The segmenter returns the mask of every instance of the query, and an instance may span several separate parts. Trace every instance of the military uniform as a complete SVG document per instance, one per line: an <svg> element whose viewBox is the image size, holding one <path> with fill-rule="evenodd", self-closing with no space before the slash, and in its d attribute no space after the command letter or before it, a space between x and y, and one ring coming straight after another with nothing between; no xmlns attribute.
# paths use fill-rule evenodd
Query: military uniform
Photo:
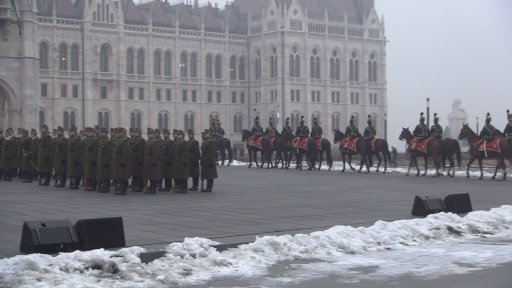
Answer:
<svg viewBox="0 0 512 288"><path fill-rule="evenodd" d="M315 117L314 122L314 126L312 127L311 134L310 136L314 138L321 138L323 134L323 131L321 127L319 126L318 121Z"/></svg>
<svg viewBox="0 0 512 288"><path fill-rule="evenodd" d="M109 193L110 191L111 172L111 164L113 152L113 144L111 140L107 135L107 130L103 129L101 133L98 137L97 164L97 169L96 178L98 182L98 192L105 193Z"/></svg>
<svg viewBox="0 0 512 288"><path fill-rule="evenodd" d="M6 137L3 146L1 165L4 170L4 181L11 181L16 175L16 171L18 167L19 163L18 161L19 155L17 144L17 142L13 134L12 128L8 128L6 132Z"/></svg>
<svg viewBox="0 0 512 288"><path fill-rule="evenodd" d="M198 188L200 172L199 164L200 158L200 148L199 143L194 137L194 131L189 129L188 133L189 137L188 143L189 159L189 175L192 179L192 187L188 190L194 191L198 191Z"/></svg>
<svg viewBox="0 0 512 288"><path fill-rule="evenodd" d="M442 138L443 133L443 129L441 125L438 124L439 118L437 117L437 113L434 113L434 124L431 126L430 133L432 136L438 138Z"/></svg>
<svg viewBox="0 0 512 288"><path fill-rule="evenodd" d="M348 139L359 138L361 135L356 125L355 126L355 121L354 116L351 116L349 123L345 130L345 134Z"/></svg>
<svg viewBox="0 0 512 288"><path fill-rule="evenodd" d="M36 164L37 165L39 150L39 144L40 140L35 129L31 129L30 147L31 161L30 166L31 164L30 173L29 171L30 182L34 180L37 180L37 175L38 173Z"/></svg>
<svg viewBox="0 0 512 288"><path fill-rule="evenodd" d="M174 142L170 138L170 130L164 130L164 139L160 141L161 151L161 169L162 177L164 181L165 185L159 189L162 191L170 191L172 187L173 170L174 154Z"/></svg>
<svg viewBox="0 0 512 288"><path fill-rule="evenodd" d="M301 119L300 124L297 128L295 133L296 137L309 137L310 132L308 127L305 124L304 116L301 116Z"/></svg>
<svg viewBox="0 0 512 288"><path fill-rule="evenodd" d="M210 136L207 130L203 134L203 141L201 147L201 180L207 179L207 185L206 189L202 189L201 192L212 192L214 181L218 176L216 166L216 161L217 155L216 144Z"/></svg>
<svg viewBox="0 0 512 288"><path fill-rule="evenodd" d="M155 132L151 130L147 133L150 134L150 139L145 143L144 150L144 162L143 175L145 186L147 185L147 181L151 182L150 183L149 188L145 192L149 194L155 194L158 185L162 178L160 164L160 145L159 141L154 133Z"/></svg>
<svg viewBox="0 0 512 288"><path fill-rule="evenodd" d="M32 167L32 154L30 148L30 139L28 136L28 130L20 129L21 136L18 140L19 150L20 159L21 159L19 169L20 179L23 179L22 183L31 183L31 178L30 174Z"/></svg>
<svg viewBox="0 0 512 288"><path fill-rule="evenodd" d="M145 147L146 141L140 135L140 130L137 129L132 131L132 137L129 141L130 149L131 171L132 179L132 183L131 185L134 192L142 192L143 190L144 163L145 153Z"/></svg>
<svg viewBox="0 0 512 288"><path fill-rule="evenodd" d="M264 134L263 129L259 123L259 117L256 117L254 121L254 125L251 130L252 135L255 136L261 137Z"/></svg>
<svg viewBox="0 0 512 288"><path fill-rule="evenodd" d="M282 134L293 134L293 132L292 128L289 124L289 120L291 119L287 118L286 117L285 124L283 127L281 135Z"/></svg>
<svg viewBox="0 0 512 288"><path fill-rule="evenodd" d="M64 130L62 127L58 127L58 133L57 137L53 139L54 155L54 169L55 183L54 187L65 187L66 180L67 166L67 153L68 145L67 140L64 136Z"/></svg>
<svg viewBox="0 0 512 288"><path fill-rule="evenodd" d="M116 184L115 191L114 193L118 195L125 195L127 192L128 184L128 180L130 177L131 172L130 165L130 147L128 138L126 136L126 130L123 128L118 128L117 130L118 136L112 139L113 145L112 164L111 162L112 170L112 178Z"/></svg>
<svg viewBox="0 0 512 288"><path fill-rule="evenodd" d="M420 122L415 128L413 132L413 135L416 137L421 138L425 138L429 136L429 130L426 124L424 123L425 119L422 111L420 118Z"/></svg>
<svg viewBox="0 0 512 288"><path fill-rule="evenodd" d="M176 192L184 193L187 189L187 182L189 175L189 147L187 142L183 139L184 135L184 131L178 131L179 138L175 139L174 145L175 149L174 158L175 159L174 166L173 176L175 180L176 188Z"/></svg>
<svg viewBox="0 0 512 288"><path fill-rule="evenodd" d="M53 153L52 138L49 134L48 127L44 124L41 131L41 137L39 143L39 147L38 152L39 150L37 165L39 176L39 185L48 186L50 181L53 165Z"/></svg>
<svg viewBox="0 0 512 288"><path fill-rule="evenodd" d="M274 126L274 123L272 118L270 118L269 121L269 126L265 129L264 136L267 137L276 137L277 132Z"/></svg>
<svg viewBox="0 0 512 288"><path fill-rule="evenodd" d="M79 189L80 180L82 175L82 169L83 165L82 158L82 150L81 141L80 137L76 133L76 127L72 127L70 133L67 143L67 175L70 179L70 189Z"/></svg>
<svg viewBox="0 0 512 288"><path fill-rule="evenodd" d="M85 144L84 170L85 187L85 191L96 191L97 181L97 176L98 162L97 164L98 156L98 136L96 135L96 131L92 128L90 128L87 133L86 139L84 140Z"/></svg>
<svg viewBox="0 0 512 288"><path fill-rule="evenodd" d="M504 131L503 131L506 136L512 136L512 115L509 110L507 110L507 114L508 122L506 126L505 127Z"/></svg>

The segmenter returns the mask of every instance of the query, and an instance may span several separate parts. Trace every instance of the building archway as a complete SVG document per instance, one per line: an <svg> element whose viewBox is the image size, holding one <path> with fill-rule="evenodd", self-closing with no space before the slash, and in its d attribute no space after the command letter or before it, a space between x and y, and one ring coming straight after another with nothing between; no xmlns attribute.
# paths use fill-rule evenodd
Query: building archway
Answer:
<svg viewBox="0 0 512 288"><path fill-rule="evenodd" d="M9 127L12 127L14 118L12 106L12 99L14 99L15 94L13 89L4 80L0 79L0 128L5 129Z"/></svg>

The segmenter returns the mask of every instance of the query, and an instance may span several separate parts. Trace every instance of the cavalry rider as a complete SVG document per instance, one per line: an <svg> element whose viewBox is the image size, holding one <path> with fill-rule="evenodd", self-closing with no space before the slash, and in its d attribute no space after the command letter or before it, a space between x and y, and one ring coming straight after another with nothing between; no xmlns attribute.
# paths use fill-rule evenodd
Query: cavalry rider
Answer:
<svg viewBox="0 0 512 288"><path fill-rule="evenodd" d="M504 130L504 134L507 136L512 136L512 113L510 113L510 110L507 110L508 123L507 124Z"/></svg>
<svg viewBox="0 0 512 288"><path fill-rule="evenodd" d="M313 120L313 126L311 132L311 137L315 138L316 139L321 139L322 137L323 131L321 127L319 126L318 119L315 117Z"/></svg>
<svg viewBox="0 0 512 288"><path fill-rule="evenodd" d="M367 123L368 125L365 129L363 135L365 139L369 141L373 140L376 136L376 130L373 126L372 122L372 118L371 115L368 115Z"/></svg>
<svg viewBox="0 0 512 288"><path fill-rule="evenodd" d="M269 125L266 129L264 133L265 137L269 137L269 138L273 137L275 138L277 133L273 119L274 118L269 118Z"/></svg>
<svg viewBox="0 0 512 288"><path fill-rule="evenodd" d="M293 134L292 128L291 127L289 123L290 122L290 118L288 116L285 121L285 123L283 127L282 133L280 134L287 134L285 133Z"/></svg>
<svg viewBox="0 0 512 288"><path fill-rule="evenodd" d="M305 137L309 137L309 129L305 124L304 116L301 116L300 124L297 128L296 131L296 137L301 137L301 138Z"/></svg>
<svg viewBox="0 0 512 288"><path fill-rule="evenodd" d="M221 127L221 123L219 119L217 119L215 129L216 133L215 133L217 137L222 138L224 138L225 134L225 132L223 128Z"/></svg>
<svg viewBox="0 0 512 288"><path fill-rule="evenodd" d="M482 129L479 135L480 137L481 138L486 140L486 141L494 139L494 138L496 135L496 129L491 123L492 117L491 119L490 113L487 113L485 121L485 125Z"/></svg>
<svg viewBox="0 0 512 288"><path fill-rule="evenodd" d="M419 122L420 122L415 128L413 132L413 135L418 138L425 138L429 137L429 130L426 124L425 123L425 119L424 114L422 111L420 114L420 118Z"/></svg>
<svg viewBox="0 0 512 288"><path fill-rule="evenodd" d="M353 115L352 115L349 121L349 125L346 127L345 134L349 141L354 138L358 138L361 136L359 132L357 127L355 126L354 117Z"/></svg>
<svg viewBox="0 0 512 288"><path fill-rule="evenodd" d="M434 123L431 127L430 132L431 136L436 137L434 138L440 139L442 138L443 130L442 126L437 122L439 122L439 118L437 115L437 113L434 113Z"/></svg>
<svg viewBox="0 0 512 288"><path fill-rule="evenodd" d="M259 123L259 116L256 116L255 120L254 118L254 125L251 130L252 136L254 138L263 136L264 132L263 133L263 129Z"/></svg>

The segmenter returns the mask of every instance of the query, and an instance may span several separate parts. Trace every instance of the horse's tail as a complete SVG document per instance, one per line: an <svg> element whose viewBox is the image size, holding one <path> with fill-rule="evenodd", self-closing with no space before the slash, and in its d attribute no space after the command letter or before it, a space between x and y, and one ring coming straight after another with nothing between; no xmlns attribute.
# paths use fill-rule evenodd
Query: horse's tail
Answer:
<svg viewBox="0 0 512 288"><path fill-rule="evenodd" d="M461 166L461 149L459 141L455 141L455 151L457 159L458 168L462 167Z"/></svg>
<svg viewBox="0 0 512 288"><path fill-rule="evenodd" d="M326 139L325 139L321 142L323 142L322 148L325 152L326 150L326 157L327 163L329 167L332 167L333 161L331 150L331 143Z"/></svg>
<svg viewBox="0 0 512 288"><path fill-rule="evenodd" d="M231 142L228 138L224 138L225 144L225 148L227 149L228 153L228 159L229 163L232 163L233 161L233 151L232 147Z"/></svg>
<svg viewBox="0 0 512 288"><path fill-rule="evenodd" d="M388 144L386 140L381 141L383 142L382 146L383 150L383 154L385 155L382 155L386 158L388 162L391 162L391 155L390 153Z"/></svg>

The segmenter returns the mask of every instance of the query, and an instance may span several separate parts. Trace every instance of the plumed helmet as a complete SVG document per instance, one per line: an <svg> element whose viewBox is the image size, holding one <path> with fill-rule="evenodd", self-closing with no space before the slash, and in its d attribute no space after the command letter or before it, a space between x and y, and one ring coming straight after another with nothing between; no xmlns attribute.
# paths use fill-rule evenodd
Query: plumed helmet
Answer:
<svg viewBox="0 0 512 288"><path fill-rule="evenodd" d="M491 113L487 112L485 120L486 123L490 123L492 119L490 114Z"/></svg>
<svg viewBox="0 0 512 288"><path fill-rule="evenodd" d="M305 123L304 116L301 116L300 121L303 125L304 121Z"/></svg>
<svg viewBox="0 0 512 288"><path fill-rule="evenodd" d="M315 118L314 116L313 121L314 124L318 124L318 120L316 116Z"/></svg>
<svg viewBox="0 0 512 288"><path fill-rule="evenodd" d="M285 120L286 124L289 124L290 119L288 116Z"/></svg>
<svg viewBox="0 0 512 288"><path fill-rule="evenodd" d="M439 121L439 118L437 113L434 113L434 121Z"/></svg>
<svg viewBox="0 0 512 288"><path fill-rule="evenodd" d="M272 117L270 117L269 120L269 125L272 125L274 122Z"/></svg>
<svg viewBox="0 0 512 288"><path fill-rule="evenodd" d="M193 129L188 129L187 131L188 135L194 135L195 134Z"/></svg>
<svg viewBox="0 0 512 288"><path fill-rule="evenodd" d="M353 125L355 120L355 119L354 115L352 115L349 121L350 124Z"/></svg>
<svg viewBox="0 0 512 288"><path fill-rule="evenodd" d="M420 114L420 120L421 122L425 121L424 113L422 111Z"/></svg>
<svg viewBox="0 0 512 288"><path fill-rule="evenodd" d="M507 117L509 122L512 122L512 113L509 112L511 111L507 109Z"/></svg>
<svg viewBox="0 0 512 288"><path fill-rule="evenodd" d="M368 115L367 119L367 123L370 125L372 125L372 116L370 115Z"/></svg>
<svg viewBox="0 0 512 288"><path fill-rule="evenodd" d="M259 116L256 116L254 120L254 123L257 124L259 123Z"/></svg>

